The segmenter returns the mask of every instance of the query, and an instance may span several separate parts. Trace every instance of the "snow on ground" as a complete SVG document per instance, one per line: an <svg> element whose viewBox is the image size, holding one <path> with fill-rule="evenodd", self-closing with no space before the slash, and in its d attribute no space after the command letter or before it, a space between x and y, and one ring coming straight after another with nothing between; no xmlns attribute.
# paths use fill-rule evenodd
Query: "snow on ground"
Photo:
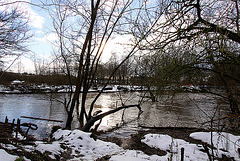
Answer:
<svg viewBox="0 0 240 161"><path fill-rule="evenodd" d="M204 148L200 145L192 144L180 139L175 139L169 136L170 135L151 134L147 134L143 140L141 141L151 147L157 148L166 151L168 151L168 155L167 153L168 158L172 158L173 161L177 161L181 160L181 148L184 148L184 160L208 160L208 158L207 154L199 150L203 149Z"/></svg>
<svg viewBox="0 0 240 161"><path fill-rule="evenodd" d="M39 141L35 143L38 145L34 148L42 153L46 152L50 152L51 153L50 157L54 159L55 159L55 155L59 155L62 153L69 151L74 158L75 159L88 160L95 160L102 157L106 155L113 155L122 151L123 151L123 149L115 144L113 143L108 142L104 142L100 140L94 140L94 139L90 137L91 133L86 133L79 130L72 130L74 131L66 130L58 130L58 131L54 133L53 138L57 140L50 144L47 144Z"/></svg>
<svg viewBox="0 0 240 161"><path fill-rule="evenodd" d="M203 142L207 143L210 145L214 144L213 145L213 146L217 148L217 150L214 150L215 155L219 157L223 156L221 155L223 154L229 157L234 157L236 161L237 160L240 160L240 153L239 155L238 150L240 147L240 137L227 133L223 132L219 133L218 132L214 132L211 134L211 132L196 132L198 133L194 133L190 134L190 137L194 138L192 139L200 140ZM211 143L211 136L212 134L212 144Z"/></svg>
<svg viewBox="0 0 240 161"><path fill-rule="evenodd" d="M5 161L13 161L17 159L18 158L20 157L16 156L6 153L8 152L4 151L6 150L0 149L0 157L1 155L0 160Z"/></svg>
<svg viewBox="0 0 240 161"><path fill-rule="evenodd" d="M149 146L157 148L166 151L167 155L163 156L153 155L149 156L138 150L126 150L113 143L101 141L102 140L95 140L91 137L91 133L88 133L77 130L69 131L71 130L58 130L53 134L53 138L56 140L51 143L46 143L41 141L37 141L35 146L24 146L23 148L28 151L32 151L37 150L43 153L47 152L51 158L56 159L56 156L62 157L60 156L65 153L71 155L72 159L69 160L95 160L102 157L106 156L110 157L109 161L124 161L122 160L141 161L147 160L156 161L166 161L170 159L174 161L179 161L181 157L181 148L184 148L184 160L197 160L208 160L207 154L203 152L203 146L187 142L181 139L177 139L173 138L168 135L158 134L147 134L141 141ZM217 148L214 152L215 156L221 157L223 153L224 154L229 157L233 157L237 161L239 160L238 148L240 148L240 136L236 136L228 133L216 133L214 132L212 136L213 144L215 148ZM211 133L205 132L197 132L190 135L193 139L201 140L206 143L211 144ZM19 156L14 156L9 154L1 148L0 151L0 156L4 156L4 160L15 160Z"/></svg>
<svg viewBox="0 0 240 161"><path fill-rule="evenodd" d="M148 161L146 160L151 161L161 161L165 160L167 161L167 156L161 156L155 155L149 156L145 154L141 151L137 150L125 150L125 151L116 155L114 155L108 160L111 161Z"/></svg>
<svg viewBox="0 0 240 161"><path fill-rule="evenodd" d="M23 159L21 157L14 155L12 155L6 152L5 150L1 149L0 150L0 161L15 161L17 159L21 159L19 158ZM31 161L25 157L23 157L24 161Z"/></svg>
<svg viewBox="0 0 240 161"><path fill-rule="evenodd" d="M169 136L170 135L154 134L147 134L143 140L141 141L151 147L159 148L160 149L168 152L169 159L171 157L173 161L177 161L180 160L181 156L181 148L184 148L184 160L208 160L208 157L206 153L202 152L203 148L204 149L202 145L192 144L180 139L175 139ZM222 132L223 133L218 133L214 132L212 136L213 144L216 149L214 151L214 156L216 157L222 158L222 154L223 154L231 158L232 156L236 160L240 160L238 152L238 148L240 148L240 136L236 136L231 134ZM211 133L209 132L196 132L189 135L194 139L199 140L200 140L210 145L211 145ZM210 148L208 152L211 152Z"/></svg>
<svg viewBox="0 0 240 161"><path fill-rule="evenodd" d="M12 86L11 88L8 86L0 85L0 93L5 93L9 94L14 93L28 93L41 92L45 93L54 92L64 93L71 92L71 86L69 85L67 85L51 86L44 84L40 85L36 85L28 86L20 85L16 87ZM110 92L127 91L138 91L147 90L140 86L121 85L110 85L104 88L103 92ZM90 87L89 92L97 92L101 90L102 90L103 87L100 87L96 88L91 88ZM74 91L76 90L76 86L72 86L72 90ZM83 88L80 90L83 91ZM11 89L12 88L14 89Z"/></svg>

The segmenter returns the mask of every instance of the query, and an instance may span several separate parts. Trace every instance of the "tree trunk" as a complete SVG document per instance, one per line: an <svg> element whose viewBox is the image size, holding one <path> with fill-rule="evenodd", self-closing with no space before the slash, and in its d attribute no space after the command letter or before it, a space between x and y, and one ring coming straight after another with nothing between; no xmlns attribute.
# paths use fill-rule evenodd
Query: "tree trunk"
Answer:
<svg viewBox="0 0 240 161"><path fill-rule="evenodd" d="M91 23L87 34L84 42L80 57L80 59L78 71L77 81L76 88L73 99L72 100L70 110L68 112L68 116L66 124L66 128L70 129L71 128L71 124L73 119L73 112L76 105L76 101L80 98L79 97L81 91L82 81L81 82L82 78L83 61L86 50L89 44L91 47L91 43L88 43L91 41L93 29L95 22L97 14L97 10L100 3L100 0L98 0L96 3L96 4L95 8L92 0L92 12ZM81 117L81 113L84 112L81 108L80 118ZM81 118L80 119L81 121Z"/></svg>

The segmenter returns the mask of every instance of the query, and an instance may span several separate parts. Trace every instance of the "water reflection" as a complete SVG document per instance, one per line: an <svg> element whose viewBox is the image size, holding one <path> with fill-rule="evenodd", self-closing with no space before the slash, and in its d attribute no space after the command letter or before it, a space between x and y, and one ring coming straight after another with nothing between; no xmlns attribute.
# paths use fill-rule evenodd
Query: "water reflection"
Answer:
<svg viewBox="0 0 240 161"><path fill-rule="evenodd" d="M49 96L48 95L40 94L1 94L0 97L0 118L3 123L4 120L6 115L11 120L20 118L22 116L28 116L40 118L59 120L59 119L65 121L66 112L63 108L62 104L58 102L52 102ZM48 127L51 127L55 125L63 125L63 123L53 122L49 122L41 120L34 120L26 118L21 118L22 123L23 122L30 122L38 125L39 129L34 134L37 138L41 138L47 136L50 132L50 128ZM30 133L32 132L34 131L30 131Z"/></svg>
<svg viewBox="0 0 240 161"><path fill-rule="evenodd" d="M175 95L172 99L164 95L159 102L150 102L148 101L141 105L144 111L139 120L136 120L138 113L138 108L131 108L124 111L123 110L103 118L102 122L99 128L103 130L113 127L122 123L122 118L126 122L130 122L112 133L107 134L104 136L114 135L116 136L121 135L121 137L127 136L139 130L138 124L148 127L199 127L201 123L207 121L213 114L217 105L217 98L209 94L202 94L198 93L192 94L181 93ZM64 126L67 116L63 105L58 100L62 100L67 94L53 94L49 95L43 94L0 94L0 121L4 121L6 115L10 120L19 118L22 116L28 116L35 117L58 120L62 120L63 123L39 120L33 120L25 118L21 118L22 122L29 122L37 124L39 128L37 132L33 134L38 138L44 138L50 133L51 127L57 125ZM137 92L133 93L121 93L121 97L119 97L119 93L103 93L96 103L93 112L100 110L105 112L119 106L123 103L128 104L136 104L141 97L142 93ZM88 108L95 97L97 93L90 93L87 100L87 106ZM75 118L73 123L76 128L78 125L78 120Z"/></svg>

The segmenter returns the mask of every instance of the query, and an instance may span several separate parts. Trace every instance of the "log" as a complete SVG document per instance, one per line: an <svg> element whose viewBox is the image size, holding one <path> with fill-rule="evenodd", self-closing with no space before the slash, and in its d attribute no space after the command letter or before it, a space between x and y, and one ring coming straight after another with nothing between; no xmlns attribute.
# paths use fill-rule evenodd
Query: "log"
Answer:
<svg viewBox="0 0 240 161"><path fill-rule="evenodd" d="M42 118L31 117L25 116L21 116L21 118L25 118L39 120L49 121L58 122L64 122L61 120L48 119Z"/></svg>

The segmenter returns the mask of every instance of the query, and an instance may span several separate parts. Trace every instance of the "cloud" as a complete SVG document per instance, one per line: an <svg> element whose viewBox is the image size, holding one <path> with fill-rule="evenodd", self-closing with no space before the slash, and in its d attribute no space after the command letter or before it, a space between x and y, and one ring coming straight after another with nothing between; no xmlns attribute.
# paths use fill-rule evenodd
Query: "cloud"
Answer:
<svg viewBox="0 0 240 161"><path fill-rule="evenodd" d="M111 53L116 53L118 57L119 56L125 56L127 54L127 50L129 47L129 46L131 43L132 36L128 35L119 35L108 41L106 46L103 52L102 56L102 60L103 62L107 62L111 56L113 54Z"/></svg>
<svg viewBox="0 0 240 161"><path fill-rule="evenodd" d="M50 42L58 40L58 35L55 33L51 33L49 34L48 34L44 36L45 40L50 41Z"/></svg>
<svg viewBox="0 0 240 161"><path fill-rule="evenodd" d="M42 28L44 23L45 23L45 18L41 16L35 12L31 9L29 11L29 15L30 25L36 28L42 29L40 28Z"/></svg>
<svg viewBox="0 0 240 161"><path fill-rule="evenodd" d="M50 42L54 43L57 39L58 41L58 37L56 33L51 33L47 34L41 37L34 37L35 41L46 42ZM40 31L36 31L39 32L41 33L39 34L43 33Z"/></svg>
<svg viewBox="0 0 240 161"><path fill-rule="evenodd" d="M29 25L31 25L33 27L40 29L42 28L44 23L45 23L45 18L41 16L31 8L31 5L27 3L23 3L26 2L30 2L30 0L23 0L20 2L19 2L16 0L1 0L0 3L0 10L10 9L13 8L17 8L18 11L23 13L24 16L29 19Z"/></svg>

